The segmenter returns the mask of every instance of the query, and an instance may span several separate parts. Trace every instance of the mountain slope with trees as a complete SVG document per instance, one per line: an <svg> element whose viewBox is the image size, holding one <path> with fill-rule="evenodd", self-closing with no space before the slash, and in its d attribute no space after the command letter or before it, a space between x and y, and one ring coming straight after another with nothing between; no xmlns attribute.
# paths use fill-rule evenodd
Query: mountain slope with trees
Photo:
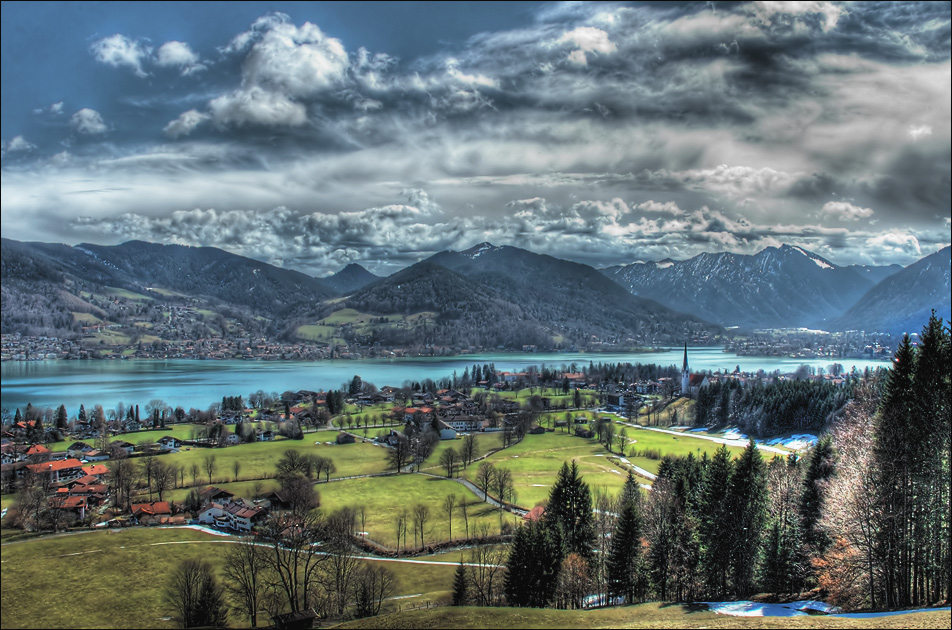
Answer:
<svg viewBox="0 0 952 630"><path fill-rule="evenodd" d="M874 279L887 272L877 269L838 266L803 248L784 245L778 248L769 247L754 255L724 253L712 254L704 253L687 260L640 263L606 268L601 272L635 294L656 300L672 309L693 313L699 317L726 326L739 326L747 328L779 328L823 325L826 320L840 315L874 285Z"/></svg>
<svg viewBox="0 0 952 630"><path fill-rule="evenodd" d="M517 248L482 244L463 252L441 252L407 269L367 286L347 300L346 306L378 315L434 311L437 336L428 331L426 337L464 345L517 347L533 344L541 349L595 342L644 345L710 336L720 330L693 316L675 312L651 300L633 296L591 267L538 254Z"/></svg>
<svg viewBox="0 0 952 630"><path fill-rule="evenodd" d="M861 330L899 333L916 331L935 309L936 315L948 321L952 318L952 247L947 247L922 259L885 279L871 289L841 316L831 321L829 325L834 330Z"/></svg>

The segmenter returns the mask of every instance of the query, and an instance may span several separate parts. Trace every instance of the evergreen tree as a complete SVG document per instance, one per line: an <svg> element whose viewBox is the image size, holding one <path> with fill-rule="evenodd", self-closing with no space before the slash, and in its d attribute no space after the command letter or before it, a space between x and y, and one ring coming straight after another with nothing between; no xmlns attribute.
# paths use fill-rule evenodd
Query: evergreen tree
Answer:
<svg viewBox="0 0 952 630"><path fill-rule="evenodd" d="M729 501L729 494L733 467L727 447L722 445L715 453L704 469L703 488L699 503L699 538L701 542L700 559L708 596L720 598L726 597L728 593L728 579L734 534Z"/></svg>
<svg viewBox="0 0 952 630"><path fill-rule="evenodd" d="M507 562L507 572L504 579L504 590L509 606L528 607L545 607L553 600L562 557L557 543L543 524L531 520L516 528Z"/></svg>
<svg viewBox="0 0 952 630"><path fill-rule="evenodd" d="M461 559L454 576L453 597L453 606L465 606L468 602L468 595L469 583L468 572Z"/></svg>
<svg viewBox="0 0 952 630"><path fill-rule="evenodd" d="M622 499L619 516L612 537L608 563L608 575L609 597L613 600L622 596L628 604L637 603L644 595L644 561L641 546L643 523L639 501Z"/></svg>
<svg viewBox="0 0 952 630"><path fill-rule="evenodd" d="M803 483L799 506L800 528L802 532L804 544L808 546L808 553L819 555L826 551L830 543L829 534L818 524L823 510L824 492L826 484L833 475L835 470L832 436L826 435L820 438L811 451Z"/></svg>
<svg viewBox="0 0 952 630"><path fill-rule="evenodd" d="M729 502L731 511L732 547L730 556L732 584L736 595L744 598L754 591L754 572L760 557L762 534L766 518L767 498L767 487L765 466L759 450L751 439L743 454L735 464L733 473L730 478L729 491Z"/></svg>
<svg viewBox="0 0 952 630"><path fill-rule="evenodd" d="M912 524L913 493L911 482L917 467L916 459L921 455L917 438L919 433L913 423L913 415L915 411L913 380L915 369L915 353L909 336L905 335L898 349L884 389L876 427L873 451L874 466L878 477L876 488L876 507L880 516L877 540L877 555L881 560L882 589L885 596L885 605L890 608L909 605L908 586L910 582L908 572L911 566L911 551L910 528Z"/></svg>
<svg viewBox="0 0 952 630"><path fill-rule="evenodd" d="M57 411L56 424L56 428L61 431L66 430L68 423L68 415L66 409L64 405L60 405Z"/></svg>
<svg viewBox="0 0 952 630"><path fill-rule="evenodd" d="M83 405L81 403L78 414L77 419L79 423L87 423L87 414Z"/></svg>
<svg viewBox="0 0 952 630"><path fill-rule="evenodd" d="M949 591L949 559L950 429L950 409L952 405L952 383L949 358L952 335L933 311L920 336L913 382L915 413L914 417L916 440L921 450L916 460L913 483L916 500L912 534L915 546L912 559L914 566L912 604L916 605L947 598Z"/></svg>
<svg viewBox="0 0 952 630"><path fill-rule="evenodd" d="M543 516L545 524L559 544L562 551L559 561L570 553L576 553L587 560L592 556L595 535L591 496L588 486L579 475L577 462L573 461L571 466L564 462L553 487Z"/></svg>

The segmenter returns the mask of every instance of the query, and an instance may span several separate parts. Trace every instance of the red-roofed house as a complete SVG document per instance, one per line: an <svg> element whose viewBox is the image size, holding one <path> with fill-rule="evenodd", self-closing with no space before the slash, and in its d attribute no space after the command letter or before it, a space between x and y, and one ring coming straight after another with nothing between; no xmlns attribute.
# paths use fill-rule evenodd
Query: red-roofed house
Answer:
<svg viewBox="0 0 952 630"><path fill-rule="evenodd" d="M87 505L87 501L86 497L78 496L61 496L57 495L50 498L49 504L51 509L62 510L73 513L78 521L85 518Z"/></svg>
<svg viewBox="0 0 952 630"><path fill-rule="evenodd" d="M171 505L167 501L158 502L135 504L131 505L131 511L133 516L139 524L143 524L166 523L171 516L172 512Z"/></svg>
<svg viewBox="0 0 952 630"><path fill-rule="evenodd" d="M37 458L42 458L50 455L51 452L50 449L41 444L34 444L27 450L26 454L28 458L36 457Z"/></svg>
<svg viewBox="0 0 952 630"><path fill-rule="evenodd" d="M60 483L72 480L83 476L82 462L77 459L74 458L60 461L53 461L31 464L26 467L35 474L49 474L53 483Z"/></svg>
<svg viewBox="0 0 952 630"><path fill-rule="evenodd" d="M83 466L82 469L83 474L97 477L101 477L109 474L110 472L109 468L102 464L95 464L91 465Z"/></svg>

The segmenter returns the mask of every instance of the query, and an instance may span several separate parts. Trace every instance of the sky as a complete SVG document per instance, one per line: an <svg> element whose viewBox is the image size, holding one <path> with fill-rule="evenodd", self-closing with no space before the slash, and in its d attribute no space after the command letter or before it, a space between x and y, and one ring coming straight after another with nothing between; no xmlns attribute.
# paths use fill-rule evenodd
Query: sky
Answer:
<svg viewBox="0 0 952 630"><path fill-rule="evenodd" d="M390 273L442 250L463 250L486 240L598 266L726 252L749 254L785 243L804 247L837 264L909 264L950 244L952 228L952 88L949 2L891 3L797 1L739 3L359 2L60 3L2 2L1 236L24 241L113 244L133 240L215 247L321 277L355 261L378 274Z"/></svg>

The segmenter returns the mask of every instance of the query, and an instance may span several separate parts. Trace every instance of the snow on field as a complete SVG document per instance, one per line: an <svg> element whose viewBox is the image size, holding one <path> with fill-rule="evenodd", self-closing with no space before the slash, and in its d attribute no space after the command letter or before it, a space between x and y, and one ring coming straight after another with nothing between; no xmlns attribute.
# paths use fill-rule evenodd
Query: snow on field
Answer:
<svg viewBox="0 0 952 630"><path fill-rule="evenodd" d="M808 600L786 603L788 604L773 604L748 601L718 602L700 602L707 604L712 612L733 616L762 617L778 617L805 616L810 614L808 610L824 613L840 612L838 608L819 601Z"/></svg>
<svg viewBox="0 0 952 630"><path fill-rule="evenodd" d="M720 602L700 602L708 605L710 611L731 616L766 617L780 617L803 616L814 614L822 614L837 617L863 619L935 611L951 611L950 607L882 612L858 613L842 613L840 609L821 601L807 600L780 604L771 604L748 601Z"/></svg>
<svg viewBox="0 0 952 630"><path fill-rule="evenodd" d="M748 440L748 435L741 433L735 428L731 428L723 434L723 438L730 440Z"/></svg>
<svg viewBox="0 0 952 630"><path fill-rule="evenodd" d="M933 611L944 612L950 612L952 610L949 606L944 608L933 608L882 612L858 613L846 613L836 614L835 617L854 618L859 619L874 618L906 614L929 612Z"/></svg>
<svg viewBox="0 0 952 630"><path fill-rule="evenodd" d="M202 525L192 525L188 525L180 526L183 528L192 529L204 532L212 535L228 537L236 535L233 533L226 532L212 528Z"/></svg>
<svg viewBox="0 0 952 630"><path fill-rule="evenodd" d="M814 446L818 440L817 436L813 434L797 434L783 438L774 438L765 443L769 445L780 445L793 450L803 450Z"/></svg>

